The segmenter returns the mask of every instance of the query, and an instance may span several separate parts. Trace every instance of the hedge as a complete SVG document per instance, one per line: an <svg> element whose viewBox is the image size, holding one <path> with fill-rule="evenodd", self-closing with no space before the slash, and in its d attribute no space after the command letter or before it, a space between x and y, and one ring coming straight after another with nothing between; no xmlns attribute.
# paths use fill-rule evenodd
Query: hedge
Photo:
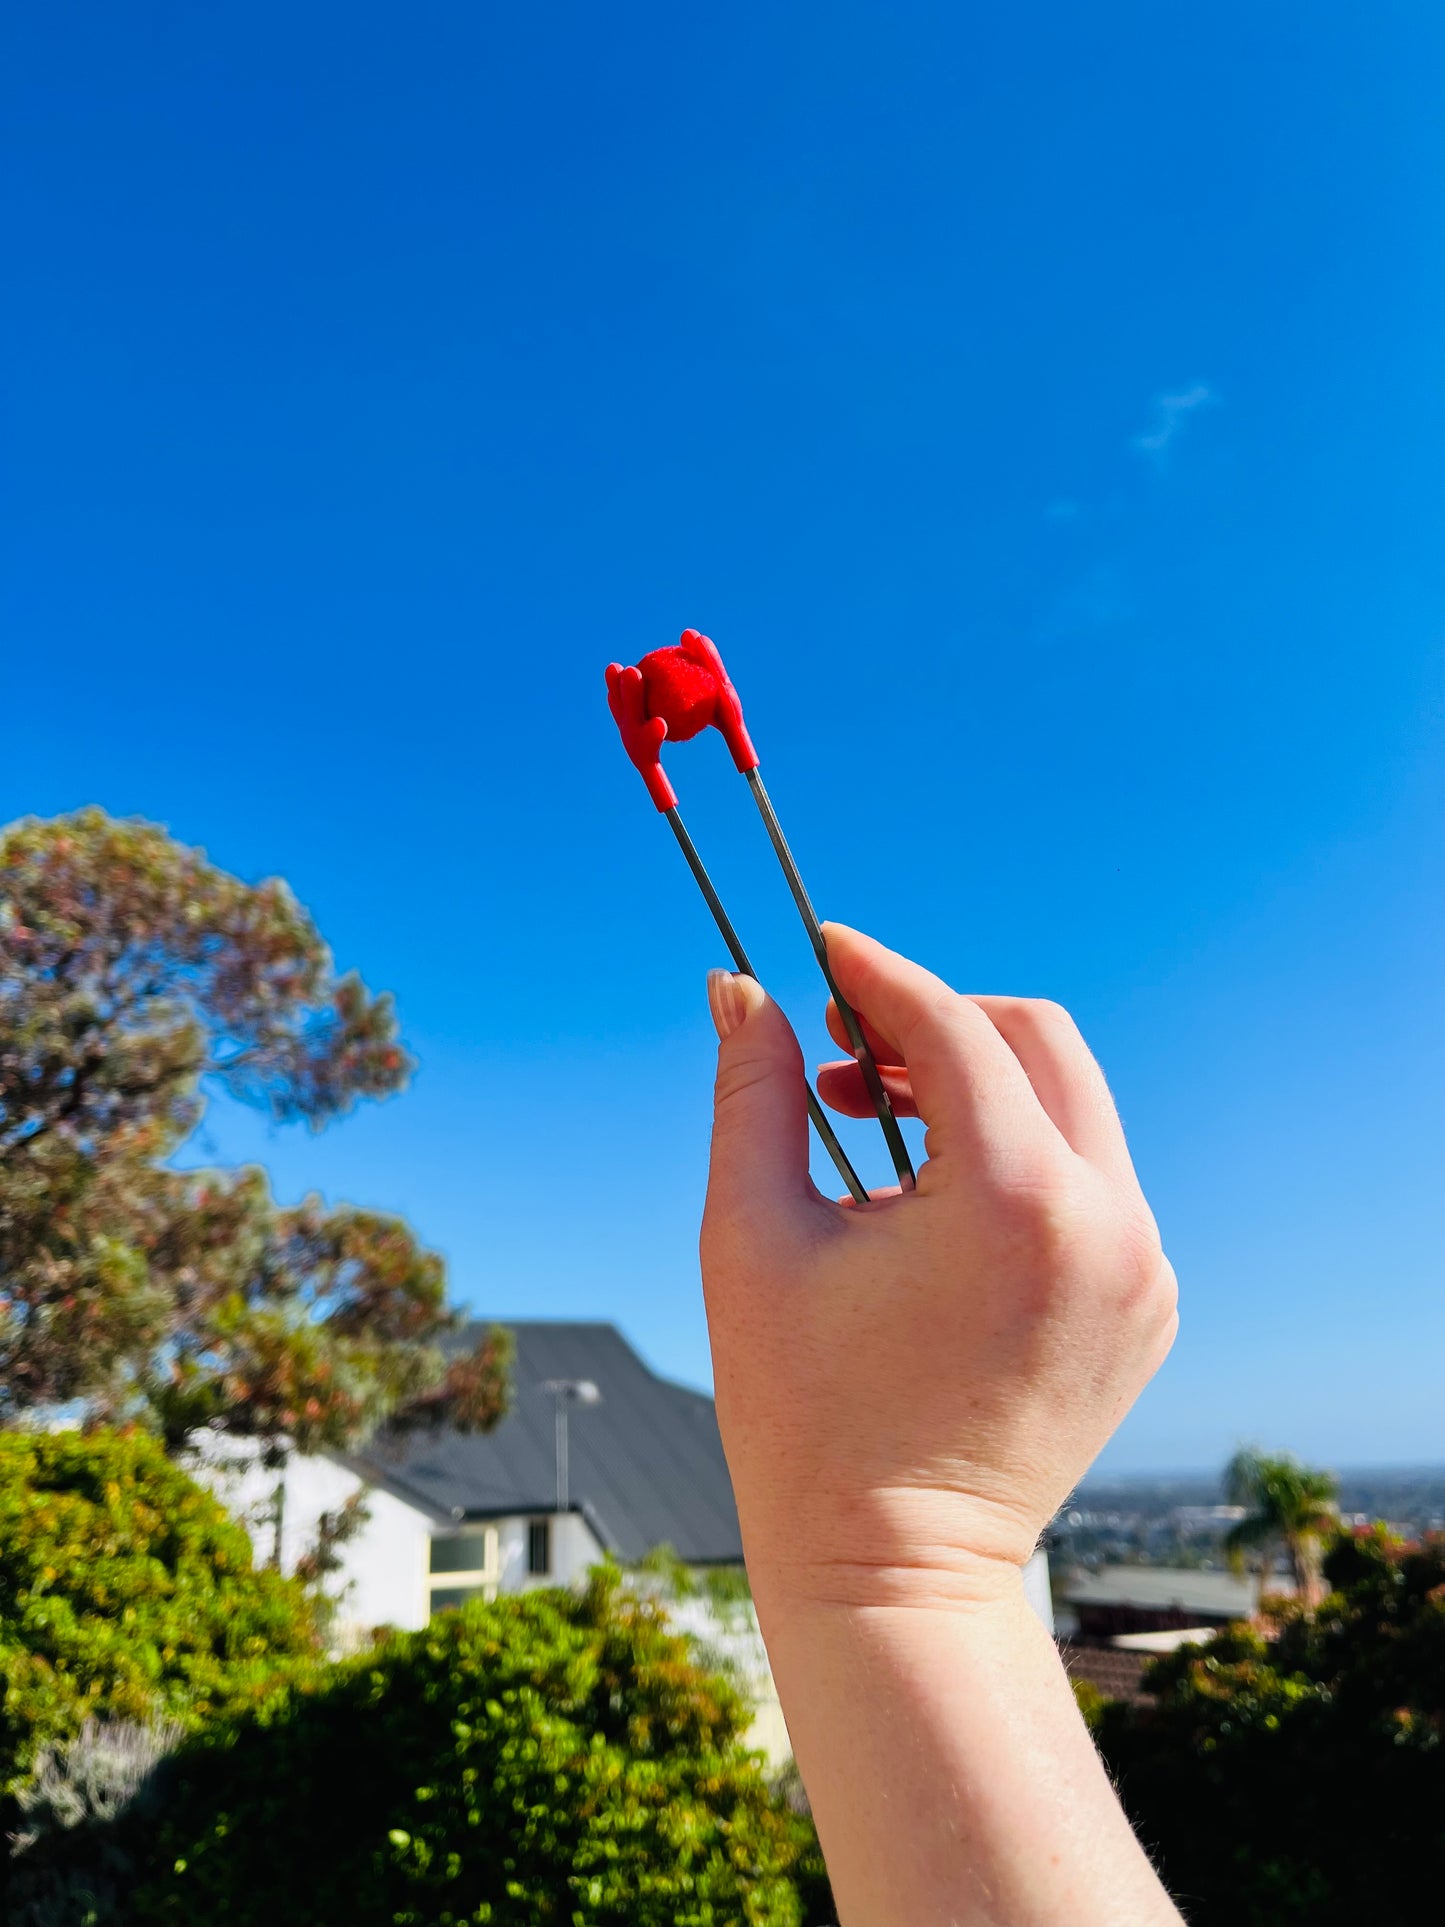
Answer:
<svg viewBox="0 0 1445 1927"><path fill-rule="evenodd" d="M549 1927L794 1927L831 1916L811 1823L773 1796L742 1738L749 1712L726 1682L701 1670L657 1607L623 1593L616 1574L598 1573L584 1595L542 1590L467 1607L337 1668L323 1691L296 1690L258 1712L218 1722L165 1765L139 1849L145 1858L133 1916L137 1927L170 1927L201 1920L229 1927Z"/></svg>
<svg viewBox="0 0 1445 1927"><path fill-rule="evenodd" d="M277 1573L253 1570L251 1540L209 1493L169 1460L157 1442L143 1433L0 1433L0 1794L14 1791L43 1749L65 1744L90 1717L144 1723L171 1718L190 1730L262 1705L287 1683L314 1675L321 1651L316 1611L303 1586Z"/></svg>

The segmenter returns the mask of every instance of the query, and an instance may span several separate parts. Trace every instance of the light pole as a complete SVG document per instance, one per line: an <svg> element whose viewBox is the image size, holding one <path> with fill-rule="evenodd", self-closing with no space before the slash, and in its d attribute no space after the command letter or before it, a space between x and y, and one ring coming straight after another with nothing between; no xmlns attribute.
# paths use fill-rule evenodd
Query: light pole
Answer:
<svg viewBox="0 0 1445 1927"><path fill-rule="evenodd" d="M569 1412L572 1405L595 1406L601 1402L601 1394L597 1385L591 1380L558 1378L542 1382L541 1390L554 1398L555 1406L556 1513L565 1513L569 1508Z"/></svg>

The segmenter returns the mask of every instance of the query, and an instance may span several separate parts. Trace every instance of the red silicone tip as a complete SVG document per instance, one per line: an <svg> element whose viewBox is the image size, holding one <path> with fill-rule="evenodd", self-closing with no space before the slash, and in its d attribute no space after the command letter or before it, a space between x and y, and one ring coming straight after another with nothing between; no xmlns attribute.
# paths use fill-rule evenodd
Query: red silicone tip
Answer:
<svg viewBox="0 0 1445 1927"><path fill-rule="evenodd" d="M660 749L667 732L666 722L660 718L648 718L641 669L613 663L606 670L609 707L620 732L626 752L641 774L657 809L664 812L677 806L676 793L661 766Z"/></svg>
<svg viewBox="0 0 1445 1927"><path fill-rule="evenodd" d="M697 630L684 630L678 645L649 652L636 667L608 666L607 677L610 707L629 756L643 776L657 809L665 811L676 806L676 794L661 766L660 751L663 740L685 742L712 724L722 733L739 771L756 769L759 761L744 724L740 701L714 644Z"/></svg>
<svg viewBox="0 0 1445 1927"><path fill-rule="evenodd" d="M641 658L638 667L642 677L648 715L666 722L668 741L686 741L699 733L713 721L719 682L710 665L690 654L683 645L654 650Z"/></svg>

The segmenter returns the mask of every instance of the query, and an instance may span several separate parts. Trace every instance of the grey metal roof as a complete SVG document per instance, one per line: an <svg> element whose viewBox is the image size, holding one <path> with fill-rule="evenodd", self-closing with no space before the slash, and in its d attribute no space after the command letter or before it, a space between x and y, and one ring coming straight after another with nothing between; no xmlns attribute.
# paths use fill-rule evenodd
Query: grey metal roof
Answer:
<svg viewBox="0 0 1445 1927"><path fill-rule="evenodd" d="M665 1543L689 1563L737 1563L743 1557L737 1515L711 1397L655 1375L612 1323L498 1320L516 1339L511 1412L488 1434L470 1436L444 1430L396 1440L383 1434L348 1460L358 1471L439 1521L552 1511L556 1497L554 1399L540 1389L546 1379L591 1379L601 1391L601 1404L569 1408L569 1494L572 1507L585 1513L605 1546L628 1562ZM479 1322L457 1336L456 1345L475 1345L487 1327Z"/></svg>
<svg viewBox="0 0 1445 1927"><path fill-rule="evenodd" d="M1257 1576L1191 1569L1113 1565L1094 1572L1071 1572L1059 1587L1061 1598L1070 1605L1099 1605L1194 1611L1210 1616L1249 1617L1257 1608L1260 1587Z"/></svg>

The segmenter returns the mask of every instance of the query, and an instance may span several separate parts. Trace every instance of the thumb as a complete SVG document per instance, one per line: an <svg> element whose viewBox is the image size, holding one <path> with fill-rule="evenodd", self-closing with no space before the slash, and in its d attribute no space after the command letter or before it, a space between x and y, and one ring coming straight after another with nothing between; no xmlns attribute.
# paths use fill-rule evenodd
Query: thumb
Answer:
<svg viewBox="0 0 1445 1927"><path fill-rule="evenodd" d="M784 1013L752 977L716 969L708 974L708 995L719 1043L707 1213L732 1220L788 1206L812 1194L808 1163L807 1089L799 1046Z"/></svg>

